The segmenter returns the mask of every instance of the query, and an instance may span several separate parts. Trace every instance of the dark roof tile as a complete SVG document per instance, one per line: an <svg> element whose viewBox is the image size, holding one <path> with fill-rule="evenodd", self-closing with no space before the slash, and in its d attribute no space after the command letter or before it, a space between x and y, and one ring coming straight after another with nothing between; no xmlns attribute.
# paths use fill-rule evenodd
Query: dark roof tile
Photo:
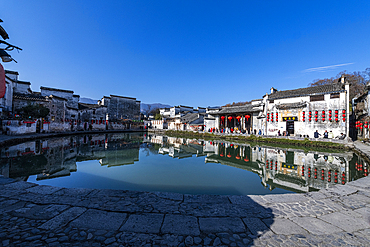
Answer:
<svg viewBox="0 0 370 247"><path fill-rule="evenodd" d="M332 83L334 84L330 84L312 87L302 88L291 90L277 91L273 93L268 95L268 99L271 100L284 98L297 97L313 95L325 94L344 91L343 86L341 83Z"/></svg>

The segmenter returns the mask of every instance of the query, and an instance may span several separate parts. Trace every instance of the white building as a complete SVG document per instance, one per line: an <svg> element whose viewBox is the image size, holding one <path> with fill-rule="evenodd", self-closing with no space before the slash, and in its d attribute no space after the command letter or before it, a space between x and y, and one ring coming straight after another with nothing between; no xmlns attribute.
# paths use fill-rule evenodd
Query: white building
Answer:
<svg viewBox="0 0 370 247"><path fill-rule="evenodd" d="M266 135L276 135L285 131L294 136L306 136L313 137L316 130L322 135L325 130L333 132L335 137L343 133L349 136L349 84L345 83L345 79L343 76L340 81L336 83L325 85L281 91L271 88L271 94L266 95L263 100L265 105L264 109L265 131Z"/></svg>

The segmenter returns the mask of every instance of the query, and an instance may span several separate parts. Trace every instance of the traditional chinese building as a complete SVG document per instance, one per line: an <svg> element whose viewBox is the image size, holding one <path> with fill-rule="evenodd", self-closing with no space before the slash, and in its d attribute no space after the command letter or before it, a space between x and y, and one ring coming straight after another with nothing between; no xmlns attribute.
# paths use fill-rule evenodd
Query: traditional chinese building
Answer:
<svg viewBox="0 0 370 247"><path fill-rule="evenodd" d="M349 136L349 84L345 82L345 78L343 76L339 82L331 84L290 90L279 91L271 87L271 94L266 95L263 100L264 102L264 112L266 124L265 131L267 135L277 135L279 130L281 134L285 131L294 136L307 136L312 137L316 129L322 135L325 130L333 132L335 137L342 133Z"/></svg>

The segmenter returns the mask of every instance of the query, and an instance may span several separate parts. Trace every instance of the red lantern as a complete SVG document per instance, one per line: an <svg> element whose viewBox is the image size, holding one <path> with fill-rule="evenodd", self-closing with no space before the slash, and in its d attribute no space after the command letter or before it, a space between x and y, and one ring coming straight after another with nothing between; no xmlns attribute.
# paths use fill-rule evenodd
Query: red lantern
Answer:
<svg viewBox="0 0 370 247"><path fill-rule="evenodd" d="M224 120L225 118L225 116L221 116L221 119Z"/></svg>
<svg viewBox="0 0 370 247"><path fill-rule="evenodd" d="M248 121L250 117L250 115L245 115L245 117L247 120Z"/></svg>
<svg viewBox="0 0 370 247"><path fill-rule="evenodd" d="M234 117L231 116L229 116L228 119L230 120Z"/></svg>
<svg viewBox="0 0 370 247"><path fill-rule="evenodd" d="M318 120L318 118L315 118L316 123Z"/></svg>
<svg viewBox="0 0 370 247"><path fill-rule="evenodd" d="M325 114L325 111L323 109L322 114Z"/></svg>
<svg viewBox="0 0 370 247"><path fill-rule="evenodd" d="M347 111L343 110L342 109L342 113L345 113Z"/></svg>
<svg viewBox="0 0 370 247"><path fill-rule="evenodd" d="M346 120L346 118L343 118L343 122L347 121Z"/></svg>
<svg viewBox="0 0 370 247"><path fill-rule="evenodd" d="M338 118L334 118L336 119L334 120L338 122Z"/></svg>

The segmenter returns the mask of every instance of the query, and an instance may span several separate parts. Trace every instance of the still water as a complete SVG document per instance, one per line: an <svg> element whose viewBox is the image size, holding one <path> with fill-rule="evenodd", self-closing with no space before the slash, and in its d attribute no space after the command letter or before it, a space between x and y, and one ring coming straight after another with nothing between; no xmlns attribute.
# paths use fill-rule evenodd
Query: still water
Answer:
<svg viewBox="0 0 370 247"><path fill-rule="evenodd" d="M1 149L0 171L3 176L44 185L74 188L87 188L174 192L191 194L256 195L303 192L312 191L330 187L336 184L344 184L348 182L368 175L368 164L355 154L350 152L329 153L325 152L263 146L255 146L248 144L240 144L218 140L210 141L172 137L140 133L120 134L86 135L77 135L72 137L56 138L33 141Z"/></svg>

